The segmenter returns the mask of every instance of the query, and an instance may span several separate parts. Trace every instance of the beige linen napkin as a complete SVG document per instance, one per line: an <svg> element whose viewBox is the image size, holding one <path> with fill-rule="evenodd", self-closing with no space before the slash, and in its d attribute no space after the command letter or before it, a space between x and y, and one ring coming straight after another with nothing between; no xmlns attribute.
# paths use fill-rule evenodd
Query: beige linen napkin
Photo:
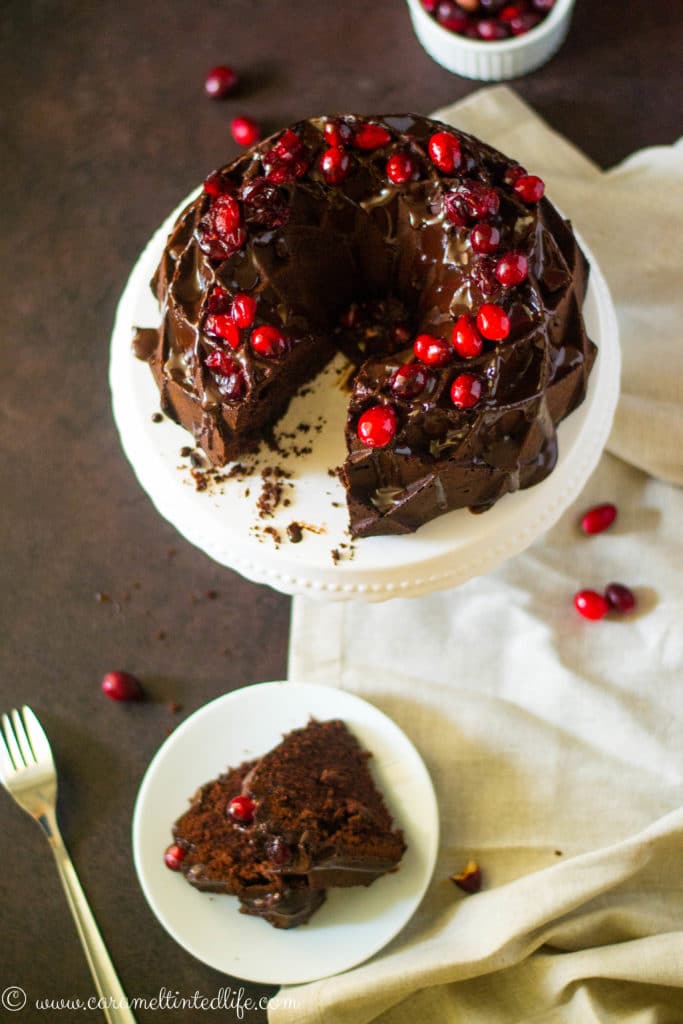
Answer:
<svg viewBox="0 0 683 1024"><path fill-rule="evenodd" d="M482 91L438 116L486 138L547 179L549 195L571 216L600 261L618 304L624 354L623 396L609 447L622 458L606 455L580 499L545 538L495 572L447 592L377 605L327 604L294 599L289 678L315 681L356 691L390 714L414 741L428 764L439 798L442 831L438 864L426 898L408 927L371 961L338 977L284 990L289 1005L275 1003L268 1013L271 1024L416 1024L505 1024L682 1023L683 1009L683 491L662 481L683 481L683 369L680 220L683 197L682 145L646 150L605 174L550 129L505 86ZM580 586L603 586L614 579L629 583L639 595L639 612L622 621L585 622L572 609L572 595ZM599 537L584 537L576 527L580 510L600 500L614 500L621 510L615 527ZM482 893L465 897L447 878L474 856L485 874Z"/></svg>

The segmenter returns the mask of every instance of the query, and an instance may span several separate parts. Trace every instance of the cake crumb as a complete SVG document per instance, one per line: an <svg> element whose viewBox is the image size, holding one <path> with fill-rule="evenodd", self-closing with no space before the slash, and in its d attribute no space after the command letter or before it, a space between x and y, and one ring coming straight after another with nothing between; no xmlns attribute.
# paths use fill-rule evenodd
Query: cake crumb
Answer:
<svg viewBox="0 0 683 1024"><path fill-rule="evenodd" d="M168 704L168 709L172 714L176 714L182 711L183 705L177 702L173 701Z"/></svg>
<svg viewBox="0 0 683 1024"><path fill-rule="evenodd" d="M96 592L95 596L95 600L99 603L104 603L111 602L111 598L109 594L105 592Z"/></svg>
<svg viewBox="0 0 683 1024"><path fill-rule="evenodd" d="M163 421L163 416L160 412L156 412L152 414L151 419L153 423L159 423Z"/></svg>
<svg viewBox="0 0 683 1024"><path fill-rule="evenodd" d="M300 522L293 521L286 528L287 537L291 543L300 543L303 538L303 532Z"/></svg>

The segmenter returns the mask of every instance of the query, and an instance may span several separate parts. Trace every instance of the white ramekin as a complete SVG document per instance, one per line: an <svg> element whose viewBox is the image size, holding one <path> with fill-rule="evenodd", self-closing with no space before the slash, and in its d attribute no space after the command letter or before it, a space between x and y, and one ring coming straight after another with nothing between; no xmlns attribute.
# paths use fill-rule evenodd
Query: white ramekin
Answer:
<svg viewBox="0 0 683 1024"><path fill-rule="evenodd" d="M561 46L568 32L575 0L558 0L548 16L535 28L523 35L494 42L473 40L447 30L425 11L419 0L407 0L415 32L424 49L435 61L448 70L468 78L489 81L497 81L518 77L537 68L549 60Z"/></svg>

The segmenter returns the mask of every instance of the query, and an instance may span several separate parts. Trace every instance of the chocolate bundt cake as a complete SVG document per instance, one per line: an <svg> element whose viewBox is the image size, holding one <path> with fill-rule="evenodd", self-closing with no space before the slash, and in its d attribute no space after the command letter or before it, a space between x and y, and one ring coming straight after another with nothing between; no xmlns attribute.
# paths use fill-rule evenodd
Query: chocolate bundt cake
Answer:
<svg viewBox="0 0 683 1024"><path fill-rule="evenodd" d="M188 882L203 891L238 895L242 912L259 916L282 929L305 923L325 899L326 887L366 886L398 866L406 848L401 831L394 829L391 817L368 769L368 754L340 720L313 722L289 733L278 746L259 760L243 763L201 787L187 810L173 826L174 843L164 854L168 867L181 871Z"/></svg>
<svg viewBox="0 0 683 1024"><path fill-rule="evenodd" d="M341 350L355 367L346 426L347 458L340 474L346 491L353 536L412 532L429 519L455 508L487 509L505 493L536 484L552 471L557 459L556 425L582 402L596 350L585 331L581 312L589 268L569 225L545 197L543 182L489 146L446 125L415 115L320 117L301 122L262 143L207 178L202 193L178 216L152 284L163 312L159 330L138 340L159 386L163 411L189 429L214 464L221 465L254 447L285 410L295 392Z"/></svg>

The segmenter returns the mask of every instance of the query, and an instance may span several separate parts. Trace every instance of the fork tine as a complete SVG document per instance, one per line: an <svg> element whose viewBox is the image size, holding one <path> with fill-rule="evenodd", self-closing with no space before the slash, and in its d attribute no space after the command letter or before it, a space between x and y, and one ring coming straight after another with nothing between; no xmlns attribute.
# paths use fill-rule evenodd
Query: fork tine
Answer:
<svg viewBox="0 0 683 1024"><path fill-rule="evenodd" d="M24 766L24 762L16 740L11 722L7 714L2 714L2 728L8 753L15 770L18 770Z"/></svg>
<svg viewBox="0 0 683 1024"><path fill-rule="evenodd" d="M3 784L8 785L10 779L15 773L15 768L12 762L6 742L4 741L2 729L0 732L0 780Z"/></svg>
<svg viewBox="0 0 683 1024"><path fill-rule="evenodd" d="M29 706L24 705L21 710L28 738L36 760L40 763L53 763L53 758L51 748L46 735L36 715Z"/></svg>
<svg viewBox="0 0 683 1024"><path fill-rule="evenodd" d="M28 738L26 732L20 713L16 708L11 711L11 718L14 731L24 762L27 766L35 763L35 757Z"/></svg>

